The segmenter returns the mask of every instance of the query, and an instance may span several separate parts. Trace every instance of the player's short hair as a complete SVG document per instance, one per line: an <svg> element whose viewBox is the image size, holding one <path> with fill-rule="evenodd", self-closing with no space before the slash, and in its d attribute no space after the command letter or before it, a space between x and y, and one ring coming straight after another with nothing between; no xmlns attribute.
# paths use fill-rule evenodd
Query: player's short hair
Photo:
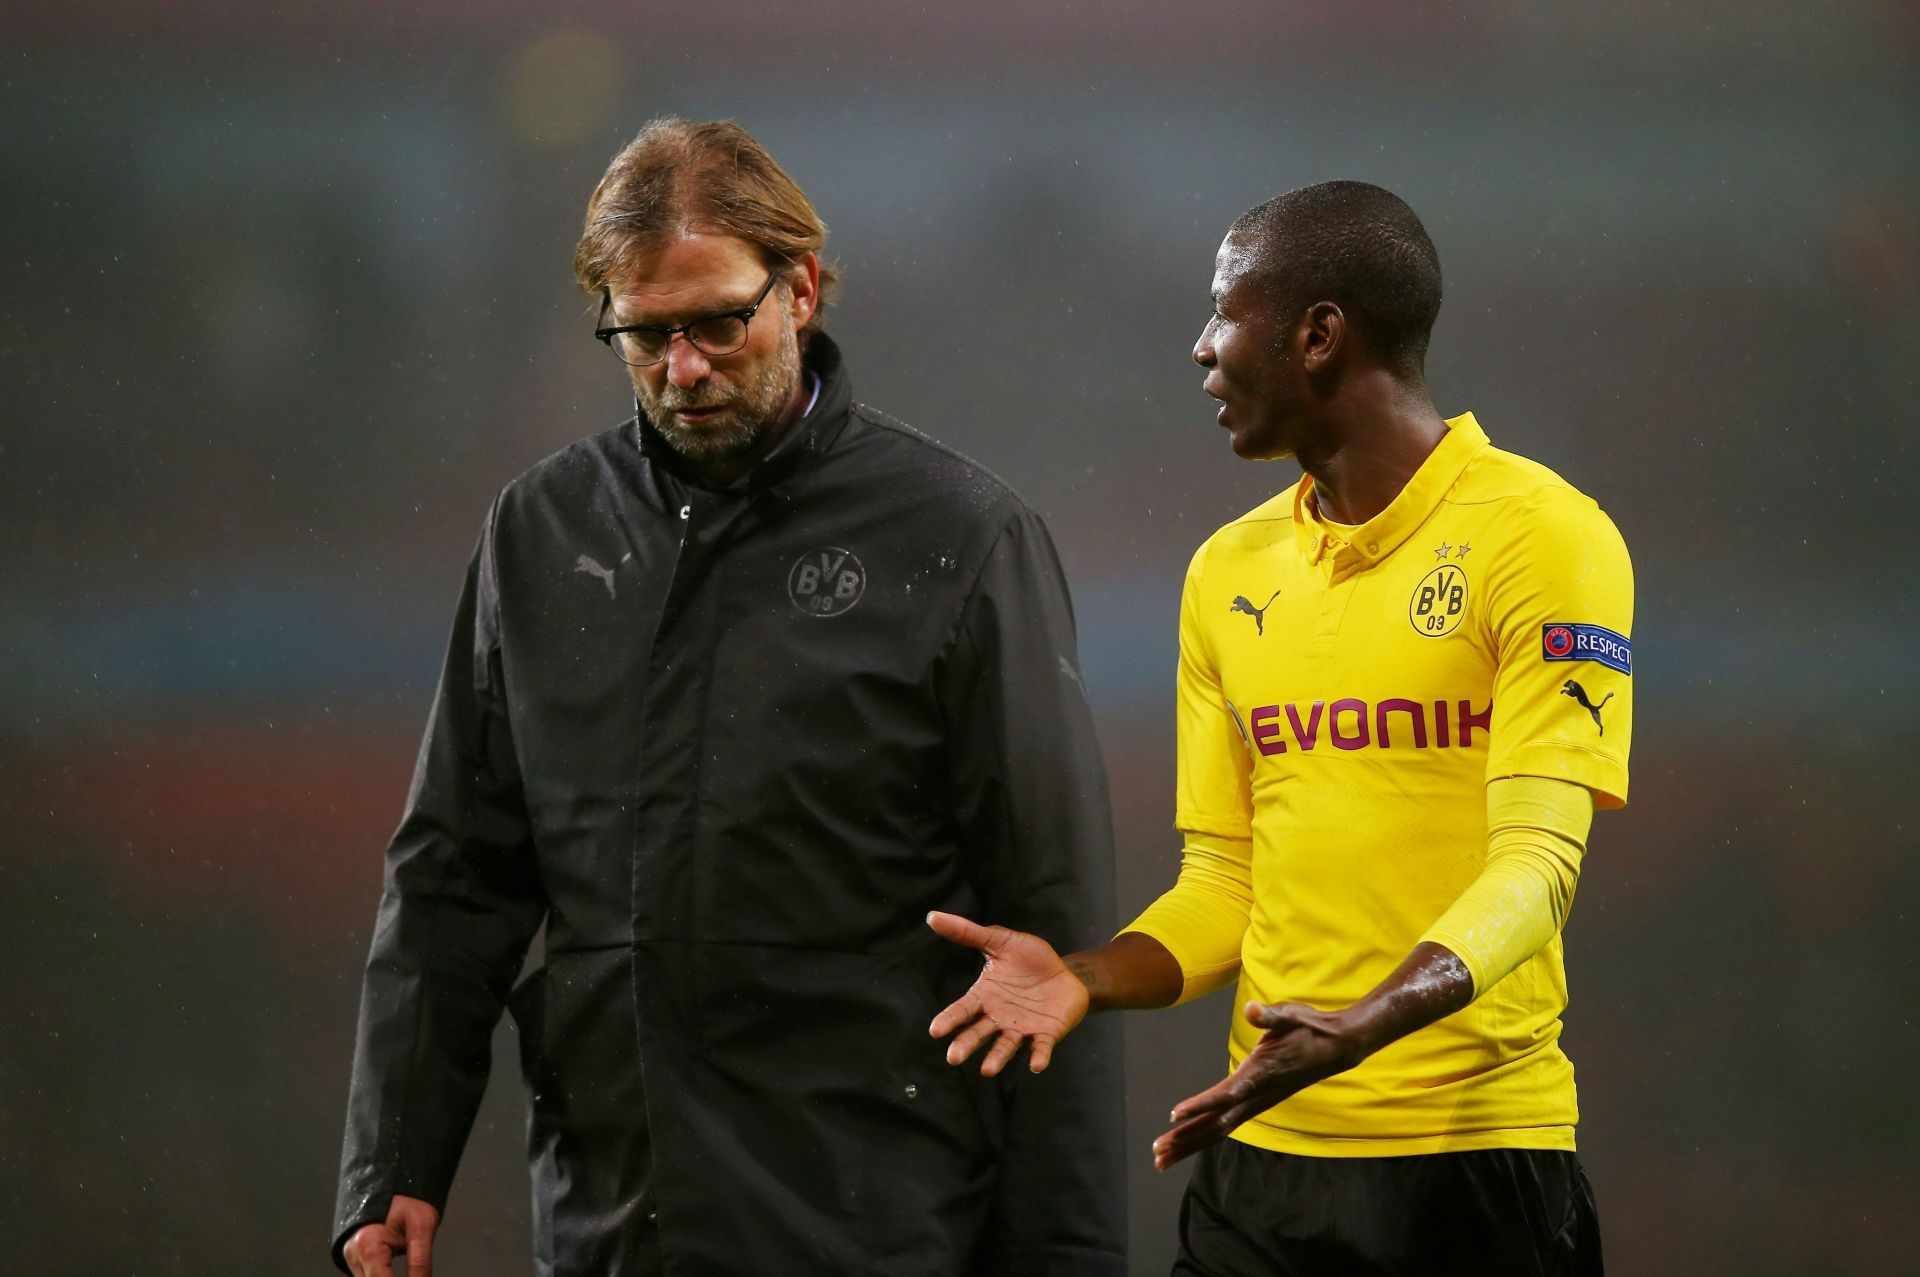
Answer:
<svg viewBox="0 0 1920 1277"><path fill-rule="evenodd" d="M1422 376L1431 331L1442 300L1442 275L1437 252L1420 219L1404 201L1382 187L1359 181L1335 180L1299 188L1254 206L1234 223L1231 234L1253 252L1253 269L1277 303L1292 315L1319 301L1334 301L1392 368L1406 375Z"/></svg>
<svg viewBox="0 0 1920 1277"><path fill-rule="evenodd" d="M590 199L574 259L575 275L585 291L596 296L681 231L694 230L734 236L757 246L769 269L779 269L823 248L828 230L803 191L756 140L732 121L689 122L674 116L652 120L614 157ZM805 331L817 330L837 284L837 270L822 261L819 273L820 301Z"/></svg>

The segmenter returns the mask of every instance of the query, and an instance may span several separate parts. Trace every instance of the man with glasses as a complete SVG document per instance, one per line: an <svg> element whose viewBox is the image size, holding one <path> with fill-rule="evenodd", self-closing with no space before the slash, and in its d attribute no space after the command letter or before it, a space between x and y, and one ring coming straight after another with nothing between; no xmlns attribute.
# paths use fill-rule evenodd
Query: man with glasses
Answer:
<svg viewBox="0 0 1920 1277"><path fill-rule="evenodd" d="M929 911L982 912L1076 948L1111 929L1111 856L1105 783L1078 672L1066 587L1042 521L991 474L854 399L839 349L819 328L835 276L819 258L826 231L803 193L737 126L661 120L616 157L590 202L575 272L600 309L597 329L635 388L636 419L557 453L508 485L487 512L404 818L392 842L362 1006L335 1230L335 1260L353 1273L384 1273L398 1251L421 1273L487 1075L489 1035L505 1005L516 1019L529 1094L538 1271L556 1274L1121 1274L1124 1269L1119 1040L1111 1031L1047 1074L984 1078L946 1069L924 1026L971 981L971 961L924 928ZM543 965L514 986L531 940L545 926Z"/></svg>

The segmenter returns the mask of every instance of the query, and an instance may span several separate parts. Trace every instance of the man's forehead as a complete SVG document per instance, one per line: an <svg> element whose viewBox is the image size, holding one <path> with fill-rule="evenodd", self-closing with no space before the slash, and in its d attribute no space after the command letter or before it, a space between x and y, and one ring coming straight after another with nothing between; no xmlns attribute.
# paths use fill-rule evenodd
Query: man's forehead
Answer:
<svg viewBox="0 0 1920 1277"><path fill-rule="evenodd" d="M617 307L661 311L672 309L708 309L747 304L765 281L766 269L757 248L732 236L693 234L680 235L655 251L638 258L624 274L608 281L608 291Z"/></svg>
<svg viewBox="0 0 1920 1277"><path fill-rule="evenodd" d="M699 280L663 280L631 277L624 283L610 283L608 290L616 305L625 304L656 309L673 306L718 304L743 306L751 302L766 277L763 268L759 273L717 276Z"/></svg>
<svg viewBox="0 0 1920 1277"><path fill-rule="evenodd" d="M1235 235L1230 233L1222 242L1217 252L1212 286L1215 293L1226 293L1239 280L1252 272L1256 264L1257 254L1253 247Z"/></svg>

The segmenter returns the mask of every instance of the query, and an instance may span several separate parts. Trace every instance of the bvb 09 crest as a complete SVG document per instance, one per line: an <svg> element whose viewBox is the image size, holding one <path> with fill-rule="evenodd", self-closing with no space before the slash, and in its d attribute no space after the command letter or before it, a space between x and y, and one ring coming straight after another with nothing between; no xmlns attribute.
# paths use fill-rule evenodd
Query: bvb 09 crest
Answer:
<svg viewBox="0 0 1920 1277"><path fill-rule="evenodd" d="M1443 637L1455 631L1464 617L1468 598L1468 582L1462 568L1452 562L1433 567L1414 590L1409 603L1409 619L1414 629L1425 637Z"/></svg>
<svg viewBox="0 0 1920 1277"><path fill-rule="evenodd" d="M802 556L790 569L788 587L792 602L802 612L812 617L825 618L838 616L852 609L864 593L866 578L863 565L851 551L838 547L827 547Z"/></svg>

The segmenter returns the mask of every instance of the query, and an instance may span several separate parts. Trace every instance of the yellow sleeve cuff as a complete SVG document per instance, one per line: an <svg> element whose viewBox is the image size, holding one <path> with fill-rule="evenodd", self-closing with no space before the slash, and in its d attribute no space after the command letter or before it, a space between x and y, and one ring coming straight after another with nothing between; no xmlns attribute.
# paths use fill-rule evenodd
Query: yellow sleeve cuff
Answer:
<svg viewBox="0 0 1920 1277"><path fill-rule="evenodd" d="M1421 939L1444 946L1461 958L1472 976L1476 999L1557 936L1570 909L1594 809L1593 793L1585 787L1568 781L1535 776L1512 776L1488 784L1488 852L1483 870Z"/></svg>
<svg viewBox="0 0 1920 1277"><path fill-rule="evenodd" d="M1187 831L1179 880L1122 931L1143 933L1163 945L1180 965L1184 983L1176 1005L1213 991L1233 981L1239 972L1242 940L1248 924L1252 904L1251 840L1221 837Z"/></svg>

